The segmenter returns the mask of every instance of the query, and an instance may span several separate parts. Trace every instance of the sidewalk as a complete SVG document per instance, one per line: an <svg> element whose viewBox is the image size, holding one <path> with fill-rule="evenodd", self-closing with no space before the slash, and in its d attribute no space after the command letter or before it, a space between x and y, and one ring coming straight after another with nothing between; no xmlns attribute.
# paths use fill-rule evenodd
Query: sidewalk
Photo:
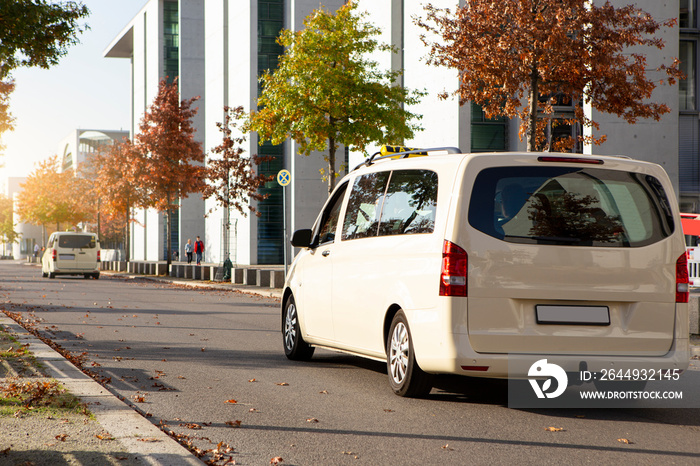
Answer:
<svg viewBox="0 0 700 466"><path fill-rule="evenodd" d="M0 417L0 464L106 464L130 466L143 465L163 466L178 465L205 465L184 447L122 401L93 379L86 375L58 353L4 314L0 312L0 328L9 333L35 357L45 375L54 379L85 404L94 417L92 420L82 414L70 419L48 419L44 416L34 414L19 418ZM281 300L282 290L246 285L238 285L226 282L204 282L199 280L137 275L103 270L102 274L185 286L242 292ZM30 380L46 380L39 377Z"/></svg>

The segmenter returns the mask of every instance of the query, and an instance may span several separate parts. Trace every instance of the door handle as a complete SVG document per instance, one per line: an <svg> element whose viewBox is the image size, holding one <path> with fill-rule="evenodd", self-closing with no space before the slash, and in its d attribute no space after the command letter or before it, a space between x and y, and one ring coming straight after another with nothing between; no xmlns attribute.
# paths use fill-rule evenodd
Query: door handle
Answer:
<svg viewBox="0 0 700 466"><path fill-rule="evenodd" d="M322 252L322 256L325 257L329 256L330 255L330 251L329 250L325 250Z"/></svg>

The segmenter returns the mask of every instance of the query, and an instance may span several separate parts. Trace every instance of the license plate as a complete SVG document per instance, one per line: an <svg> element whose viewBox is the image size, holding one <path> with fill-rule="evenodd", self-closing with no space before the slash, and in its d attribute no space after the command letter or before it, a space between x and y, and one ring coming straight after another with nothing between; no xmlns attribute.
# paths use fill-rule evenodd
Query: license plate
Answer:
<svg viewBox="0 0 700 466"><path fill-rule="evenodd" d="M610 325L609 307L605 306L570 306L548 305L536 305L536 318L538 324L582 325Z"/></svg>
<svg viewBox="0 0 700 466"><path fill-rule="evenodd" d="M64 260L73 260L75 259L75 255L73 254L59 254L59 259Z"/></svg>

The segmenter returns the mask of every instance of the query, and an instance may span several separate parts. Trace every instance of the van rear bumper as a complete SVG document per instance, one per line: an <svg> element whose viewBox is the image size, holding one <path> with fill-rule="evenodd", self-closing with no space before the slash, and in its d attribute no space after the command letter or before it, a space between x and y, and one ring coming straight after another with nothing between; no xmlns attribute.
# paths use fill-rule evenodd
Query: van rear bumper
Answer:
<svg viewBox="0 0 700 466"><path fill-rule="evenodd" d="M456 351L451 354L425 354L421 357L417 355L418 364L426 372L436 374L455 374L486 378L510 378L519 379L528 377L528 371L532 364L542 359L550 359L567 372L577 372L584 369L593 372L612 369L619 370L673 370L686 371L689 365L690 355L689 338L675 339L670 351L662 356L641 352L623 355L605 354L593 351L583 354L499 354L477 353L472 350L469 341L468 335L453 334Z"/></svg>

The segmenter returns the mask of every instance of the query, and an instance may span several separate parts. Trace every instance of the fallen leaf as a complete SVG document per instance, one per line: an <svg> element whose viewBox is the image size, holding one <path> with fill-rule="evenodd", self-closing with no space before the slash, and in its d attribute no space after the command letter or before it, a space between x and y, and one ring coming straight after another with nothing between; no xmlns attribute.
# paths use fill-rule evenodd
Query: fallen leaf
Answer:
<svg viewBox="0 0 700 466"><path fill-rule="evenodd" d="M618 441L618 442L626 444L633 444L635 443L627 439L623 438L619 438Z"/></svg>
<svg viewBox="0 0 700 466"><path fill-rule="evenodd" d="M449 444L446 444L441 447L441 448L448 451L454 451L454 449L450 447L449 448Z"/></svg>
<svg viewBox="0 0 700 466"><path fill-rule="evenodd" d="M549 427L545 428L546 431L555 432L565 431L564 430L563 428L553 427Z"/></svg>
<svg viewBox="0 0 700 466"><path fill-rule="evenodd" d="M94 436L101 440L115 440L115 438L108 434L98 434Z"/></svg>
<svg viewBox="0 0 700 466"><path fill-rule="evenodd" d="M309 418L305 420L307 421L305 422L313 423L317 423L320 421L316 418Z"/></svg>
<svg viewBox="0 0 700 466"><path fill-rule="evenodd" d="M257 412L259 411L255 408L250 408L249 411L249 412L253 413L251 412Z"/></svg>
<svg viewBox="0 0 700 466"><path fill-rule="evenodd" d="M152 443L158 442L162 441L160 439L152 438L140 438L136 440L138 441Z"/></svg>
<svg viewBox="0 0 700 466"><path fill-rule="evenodd" d="M233 421L226 421L225 424L230 426L236 428L240 427L242 422L241 420L237 420Z"/></svg>
<svg viewBox="0 0 700 466"><path fill-rule="evenodd" d="M254 377L253 379L249 379L248 382L252 382L250 383L255 382L256 382L256 380Z"/></svg>
<svg viewBox="0 0 700 466"><path fill-rule="evenodd" d="M285 382L281 382L283 383L278 383L275 385L282 386L288 386L289 384Z"/></svg>
<svg viewBox="0 0 700 466"><path fill-rule="evenodd" d="M229 403L233 404L237 403L237 400L233 399L228 399L230 400L226 400L225 403Z"/></svg>
<svg viewBox="0 0 700 466"><path fill-rule="evenodd" d="M270 464L271 464L275 465L280 463L284 461L283 458L279 457L275 457L270 460Z"/></svg>
<svg viewBox="0 0 700 466"><path fill-rule="evenodd" d="M60 434L55 436L55 439L59 440L63 442L65 442L68 436L67 434Z"/></svg>
<svg viewBox="0 0 700 466"><path fill-rule="evenodd" d="M319 392L320 394L324 394L327 395L328 393L328 391L327 390L324 390Z"/></svg>

